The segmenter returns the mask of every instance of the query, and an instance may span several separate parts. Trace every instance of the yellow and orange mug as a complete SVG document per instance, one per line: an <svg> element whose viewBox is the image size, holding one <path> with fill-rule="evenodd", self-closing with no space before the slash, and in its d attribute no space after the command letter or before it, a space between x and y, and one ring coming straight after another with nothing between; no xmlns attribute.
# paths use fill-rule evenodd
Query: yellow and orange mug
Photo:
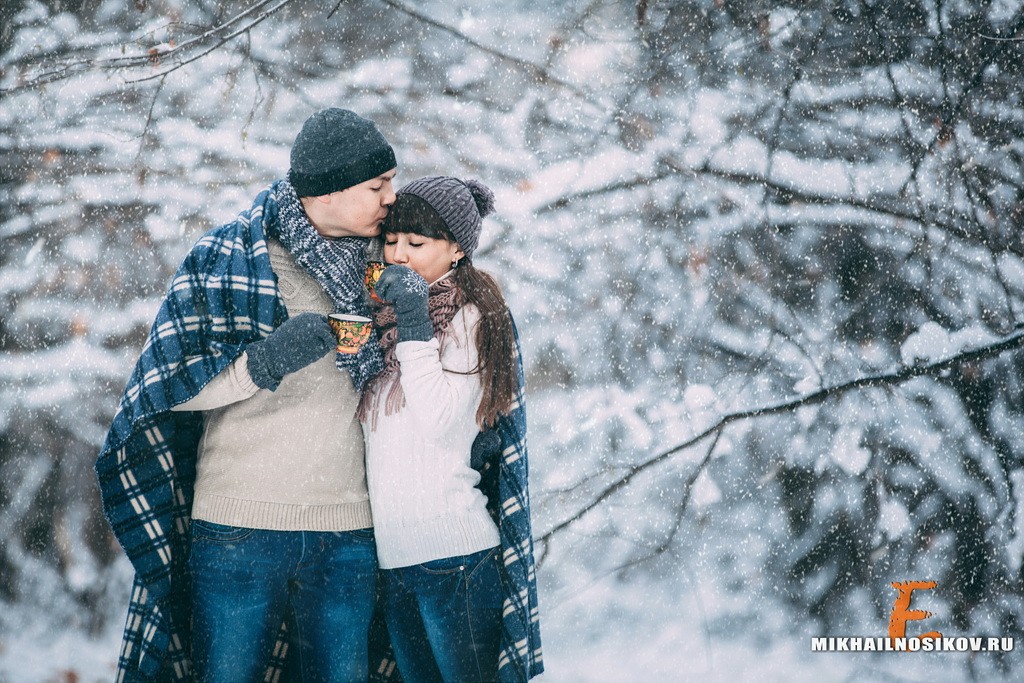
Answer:
<svg viewBox="0 0 1024 683"><path fill-rule="evenodd" d="M379 303L383 303L382 299L376 293L376 286L387 264L375 261L369 261L367 265L365 273L365 284L368 292L373 300Z"/></svg>
<svg viewBox="0 0 1024 683"><path fill-rule="evenodd" d="M337 349L338 353L355 354L365 344L370 337L372 329L372 319L363 316L344 314L330 314L328 318L328 322L337 335L338 342Z"/></svg>

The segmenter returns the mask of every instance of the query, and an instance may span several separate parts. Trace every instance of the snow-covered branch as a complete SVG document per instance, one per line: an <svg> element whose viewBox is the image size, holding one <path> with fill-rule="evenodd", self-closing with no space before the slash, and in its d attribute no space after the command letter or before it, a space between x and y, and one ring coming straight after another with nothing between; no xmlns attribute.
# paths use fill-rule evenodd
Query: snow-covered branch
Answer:
<svg viewBox="0 0 1024 683"><path fill-rule="evenodd" d="M603 488L596 496L572 515L539 536L538 541L545 543L564 530L580 520L604 501L630 484L637 476L666 461L676 454L693 447L710 437L717 439L726 428L734 423L767 416L793 412L799 408L823 403L828 399L860 389L895 386L918 377L938 377L951 368L997 356L1003 353L1024 347L1024 328L989 344L967 350L933 362L905 365L886 373L870 375L820 389L804 395L777 403L728 413L699 433L680 443L658 453L646 460L634 465L623 475ZM688 487L709 463L713 446L688 479Z"/></svg>
<svg viewBox="0 0 1024 683"><path fill-rule="evenodd" d="M498 59L529 75L539 83L555 85L593 104L600 104L595 93L588 92L554 74L547 67L487 45L471 37L451 26L435 19L397 0L380 0L386 5L416 20L450 35L480 51Z"/></svg>
<svg viewBox="0 0 1024 683"><path fill-rule="evenodd" d="M259 0L226 21L179 43L169 41L148 48L144 53L115 57L80 58L74 57L55 59L51 62L38 62L38 70L20 78L14 87L0 88L0 94L11 94L19 91L37 88L58 81L64 80L92 71L129 71L146 68L154 71L129 81L134 83L162 78L186 65L198 60L248 32L294 0L285 0Z"/></svg>
<svg viewBox="0 0 1024 683"><path fill-rule="evenodd" d="M707 164L692 169L671 159L663 159L660 164L661 168L653 173L618 180L612 183L563 196L537 208L536 212L540 215L564 209L578 202L619 191L643 187L674 176L689 178L701 176L723 180L740 185L763 188L776 203L799 203L822 206L848 207L923 226L936 228L954 237L976 243L983 243L987 237L982 227L968 221L969 216L962 216L963 220L956 220L958 213L949 210L932 212L924 216L909 203L839 194L825 194L755 173L724 169Z"/></svg>

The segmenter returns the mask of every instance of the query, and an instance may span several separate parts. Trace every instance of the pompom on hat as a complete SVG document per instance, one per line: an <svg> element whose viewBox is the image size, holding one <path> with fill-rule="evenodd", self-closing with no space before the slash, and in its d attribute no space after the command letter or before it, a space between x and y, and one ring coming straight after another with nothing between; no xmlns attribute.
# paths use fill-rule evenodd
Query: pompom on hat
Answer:
<svg viewBox="0 0 1024 683"><path fill-rule="evenodd" d="M476 179L462 180L449 176L430 176L413 180L397 191L398 198L404 195L415 196L427 203L440 217L467 257L471 257L479 243L483 217L492 213L495 208L495 195L486 185Z"/></svg>
<svg viewBox="0 0 1024 683"><path fill-rule="evenodd" d="M299 197L320 196L343 190L379 176L396 167L396 158L393 149L373 122L346 109L328 108L317 112L306 120L291 149L288 179Z"/></svg>

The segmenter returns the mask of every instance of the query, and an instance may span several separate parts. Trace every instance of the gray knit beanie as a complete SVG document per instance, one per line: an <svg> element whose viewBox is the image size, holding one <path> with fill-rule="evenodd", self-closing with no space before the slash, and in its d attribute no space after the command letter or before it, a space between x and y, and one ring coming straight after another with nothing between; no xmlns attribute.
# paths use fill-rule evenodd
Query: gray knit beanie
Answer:
<svg viewBox="0 0 1024 683"><path fill-rule="evenodd" d="M288 178L299 197L318 196L340 191L376 177L396 167L396 158L392 147L378 130L373 122L345 109L329 108L317 112L306 120L291 149Z"/></svg>
<svg viewBox="0 0 1024 683"><path fill-rule="evenodd" d="M418 197L430 205L441 218L467 257L471 257L478 245L482 226L482 218L494 211L494 193L480 181L472 179L464 181L450 176L430 176L413 180L404 186L396 193L400 196L404 194Z"/></svg>

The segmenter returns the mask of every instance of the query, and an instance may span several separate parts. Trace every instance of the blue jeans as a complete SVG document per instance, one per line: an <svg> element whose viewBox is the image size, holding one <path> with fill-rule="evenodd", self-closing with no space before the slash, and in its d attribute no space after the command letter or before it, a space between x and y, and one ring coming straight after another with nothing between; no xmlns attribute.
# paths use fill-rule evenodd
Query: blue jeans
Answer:
<svg viewBox="0 0 1024 683"><path fill-rule="evenodd" d="M366 680L368 675L368 631L374 607L377 565L373 529L339 532L275 531L221 525L193 519L189 563L192 575L192 657L197 681L222 683L262 681L281 622L289 617L291 647L288 658L298 657L295 668L304 682Z"/></svg>
<svg viewBox="0 0 1024 683"><path fill-rule="evenodd" d="M406 683L496 681L501 624L501 594L497 547L464 556L457 556L406 567L381 571L384 595L385 617L399 671Z"/></svg>

